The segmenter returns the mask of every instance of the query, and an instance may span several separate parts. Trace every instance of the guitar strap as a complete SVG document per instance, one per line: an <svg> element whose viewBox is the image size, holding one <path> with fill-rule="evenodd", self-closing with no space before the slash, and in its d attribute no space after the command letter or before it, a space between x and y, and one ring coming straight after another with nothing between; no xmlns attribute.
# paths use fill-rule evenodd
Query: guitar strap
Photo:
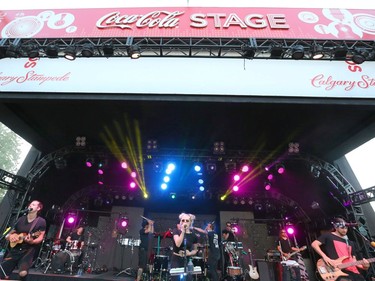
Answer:
<svg viewBox="0 0 375 281"><path fill-rule="evenodd" d="M34 229L34 228L36 224L39 220L39 217L35 218L33 222L29 231L29 234L31 234L33 229Z"/></svg>

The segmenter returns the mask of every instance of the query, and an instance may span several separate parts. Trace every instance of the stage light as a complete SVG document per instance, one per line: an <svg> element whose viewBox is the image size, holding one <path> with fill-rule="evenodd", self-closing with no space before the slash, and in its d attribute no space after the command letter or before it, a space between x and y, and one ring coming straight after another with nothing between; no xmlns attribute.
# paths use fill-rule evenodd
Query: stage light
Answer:
<svg viewBox="0 0 375 281"><path fill-rule="evenodd" d="M129 219L126 217L122 217L118 220L118 224L117 224L119 229L123 229L128 227L127 226L129 225Z"/></svg>
<svg viewBox="0 0 375 281"><path fill-rule="evenodd" d="M244 198L243 197L240 201L241 206L242 205L245 205L246 202Z"/></svg>
<svg viewBox="0 0 375 281"><path fill-rule="evenodd" d="M225 145L224 141L216 141L215 143L214 141L213 148L213 154L219 154L217 155L225 154Z"/></svg>
<svg viewBox="0 0 375 281"><path fill-rule="evenodd" d="M236 162L235 162L231 159L227 161L224 164L226 172L230 173L235 172L236 172Z"/></svg>
<svg viewBox="0 0 375 281"><path fill-rule="evenodd" d="M26 46L26 51L28 55L29 58L36 58L40 56L39 49L39 47L38 46L34 44L29 44L31 45Z"/></svg>
<svg viewBox="0 0 375 281"><path fill-rule="evenodd" d="M84 136L77 136L75 140L75 145L78 147L85 147L86 145L86 137Z"/></svg>
<svg viewBox="0 0 375 281"><path fill-rule="evenodd" d="M158 141L154 139L151 139L147 141L146 149L150 152L155 151L159 150L158 149Z"/></svg>
<svg viewBox="0 0 375 281"><path fill-rule="evenodd" d="M324 56L323 47L320 45L314 45L313 47L312 54L312 58L315 60L322 59Z"/></svg>
<svg viewBox="0 0 375 281"><path fill-rule="evenodd" d="M233 185L233 191L236 192L239 190L239 186L235 185L234 187Z"/></svg>
<svg viewBox="0 0 375 281"><path fill-rule="evenodd" d="M254 210L257 211L262 211L263 209L263 205L261 203L258 203L254 204Z"/></svg>
<svg viewBox="0 0 375 281"><path fill-rule="evenodd" d="M369 52L367 50L363 49L356 49L353 53L352 58L351 56L351 61L352 61L357 64L363 64L361 63L365 62L369 55Z"/></svg>
<svg viewBox="0 0 375 281"><path fill-rule="evenodd" d="M299 143L295 142L296 143L290 142L288 148L288 153L292 153L291 154L293 153L298 154L300 151L300 147Z"/></svg>
<svg viewBox="0 0 375 281"><path fill-rule="evenodd" d="M163 183L162 182L161 187L163 190L167 189L167 184L166 183Z"/></svg>
<svg viewBox="0 0 375 281"><path fill-rule="evenodd" d="M304 56L304 47L301 45L296 45L294 46L293 46L291 50L292 54L291 55L293 59L298 60L303 58Z"/></svg>
<svg viewBox="0 0 375 281"><path fill-rule="evenodd" d="M167 170L169 170L174 171L176 167L177 166L173 163L169 163L167 166Z"/></svg>
<svg viewBox="0 0 375 281"><path fill-rule="evenodd" d="M81 51L81 55L84 57L92 57L94 53L94 48L93 44L89 43L84 43L86 44L83 44Z"/></svg>
<svg viewBox="0 0 375 281"><path fill-rule="evenodd" d="M194 169L196 172L200 172L202 168L202 165L198 163L194 165Z"/></svg>
<svg viewBox="0 0 375 281"><path fill-rule="evenodd" d="M141 50L139 46L137 45L133 45L129 46L127 50L129 58L130 56L131 58L132 59L138 59L141 55Z"/></svg>
<svg viewBox="0 0 375 281"><path fill-rule="evenodd" d="M98 169L98 173L99 175L103 175L104 174L104 170L100 169Z"/></svg>
<svg viewBox="0 0 375 281"><path fill-rule="evenodd" d="M131 182L130 184L130 188L135 188L136 187L136 183L135 182Z"/></svg>
<svg viewBox="0 0 375 281"><path fill-rule="evenodd" d="M153 165L153 169L156 173L160 173L162 171L163 167L161 162L154 162Z"/></svg>
<svg viewBox="0 0 375 281"><path fill-rule="evenodd" d="M109 57L114 55L114 48L112 42L106 42L108 43L103 43L102 48L103 54L105 57Z"/></svg>
<svg viewBox="0 0 375 281"><path fill-rule="evenodd" d="M76 47L74 46L70 46L66 48L64 52L64 58L68 60L72 60L71 61L76 59Z"/></svg>
<svg viewBox="0 0 375 281"><path fill-rule="evenodd" d="M247 59L253 59L255 55L256 51L256 48L255 48L251 46L245 45L247 46L242 46L242 56Z"/></svg>
<svg viewBox="0 0 375 281"><path fill-rule="evenodd" d="M59 157L55 159L54 158L54 162L56 169L61 170L61 169L65 169L67 167L67 163L66 159L63 158L63 157Z"/></svg>
<svg viewBox="0 0 375 281"><path fill-rule="evenodd" d="M69 213L66 218L66 222L71 225L75 223L77 218L76 214L72 213Z"/></svg>
<svg viewBox="0 0 375 281"><path fill-rule="evenodd" d="M212 174L216 172L217 167L215 163L207 163L206 168L209 174Z"/></svg>
<svg viewBox="0 0 375 281"><path fill-rule="evenodd" d="M271 48L270 58L272 59L278 59L282 58L284 51L282 46L280 45L276 45L272 47Z"/></svg>
<svg viewBox="0 0 375 281"><path fill-rule="evenodd" d="M170 181L170 177L169 176L165 176L163 179L164 182L167 183Z"/></svg>
<svg viewBox="0 0 375 281"><path fill-rule="evenodd" d="M47 46L45 50L45 54L50 58L57 58L58 56L59 51L59 47L55 45L51 45Z"/></svg>
<svg viewBox="0 0 375 281"><path fill-rule="evenodd" d="M286 225L286 230L288 234L293 235L295 233L295 229L294 229L293 225L289 224Z"/></svg>
<svg viewBox="0 0 375 281"><path fill-rule="evenodd" d="M170 193L170 197L171 199L175 199L176 197L176 193Z"/></svg>
<svg viewBox="0 0 375 281"><path fill-rule="evenodd" d="M205 190L204 186L201 186L200 185L199 190L203 192Z"/></svg>
<svg viewBox="0 0 375 281"><path fill-rule="evenodd" d="M128 167L127 163L126 162L122 162L121 165L121 166L123 169L127 169Z"/></svg>
<svg viewBox="0 0 375 281"><path fill-rule="evenodd" d="M136 178L137 176L136 172L131 172L131 174L130 174L132 178Z"/></svg>
<svg viewBox="0 0 375 281"><path fill-rule="evenodd" d="M322 168L320 165L316 164L312 164L310 168L310 172L312 173L313 177L318 178L319 178Z"/></svg>
<svg viewBox="0 0 375 281"><path fill-rule="evenodd" d="M239 181L240 179L240 177L237 173L235 176L234 174L233 180L235 181Z"/></svg>
<svg viewBox="0 0 375 281"><path fill-rule="evenodd" d="M282 164L276 164L276 170L279 174L283 174L285 171L285 166Z"/></svg>
<svg viewBox="0 0 375 281"><path fill-rule="evenodd" d="M242 172L248 172L250 170L249 165L243 165L241 169Z"/></svg>
<svg viewBox="0 0 375 281"><path fill-rule="evenodd" d="M267 179L270 181L273 180L273 176L274 178L273 173L272 175L271 173L267 175Z"/></svg>
<svg viewBox="0 0 375 281"><path fill-rule="evenodd" d="M94 159L90 157L89 156L86 160L86 167L91 168L92 167L94 163Z"/></svg>
<svg viewBox="0 0 375 281"><path fill-rule="evenodd" d="M202 179L198 179L198 183L201 184L205 183L204 182L204 180Z"/></svg>
<svg viewBox="0 0 375 281"><path fill-rule="evenodd" d="M20 39L15 39L13 43L8 47L5 54L7 57L18 58L20 55Z"/></svg>
<svg viewBox="0 0 375 281"><path fill-rule="evenodd" d="M346 60L348 51L346 47L340 46L338 46L334 49L333 54L334 59L341 60Z"/></svg>
<svg viewBox="0 0 375 281"><path fill-rule="evenodd" d="M271 189L271 183L268 181L267 180L264 184L265 191L266 189L267 191Z"/></svg>

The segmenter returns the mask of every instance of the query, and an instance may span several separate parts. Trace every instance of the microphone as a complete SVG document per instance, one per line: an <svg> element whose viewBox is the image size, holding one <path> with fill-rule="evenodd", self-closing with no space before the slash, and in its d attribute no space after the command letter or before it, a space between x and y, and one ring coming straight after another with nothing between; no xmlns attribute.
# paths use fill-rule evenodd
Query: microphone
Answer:
<svg viewBox="0 0 375 281"><path fill-rule="evenodd" d="M358 226L358 223L356 222L353 222L349 223L345 223L345 226L350 227L354 227Z"/></svg>
<svg viewBox="0 0 375 281"><path fill-rule="evenodd" d="M185 224L184 227L185 229L189 226Z"/></svg>
<svg viewBox="0 0 375 281"><path fill-rule="evenodd" d="M27 213L34 210L32 209L34 208L27 208L25 209L20 211L20 213Z"/></svg>

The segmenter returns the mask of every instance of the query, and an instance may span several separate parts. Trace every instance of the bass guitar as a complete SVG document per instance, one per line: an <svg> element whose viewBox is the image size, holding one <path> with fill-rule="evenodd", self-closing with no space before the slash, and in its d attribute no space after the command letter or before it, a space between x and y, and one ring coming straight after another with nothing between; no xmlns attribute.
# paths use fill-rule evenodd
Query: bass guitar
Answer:
<svg viewBox="0 0 375 281"><path fill-rule="evenodd" d="M250 265L249 266L249 275L251 279L259 279L259 275L257 271L257 268L254 266L253 261L251 249L250 248L248 249Z"/></svg>
<svg viewBox="0 0 375 281"><path fill-rule="evenodd" d="M340 270L342 269L353 266L361 265L365 264L363 260L344 263L342 263L344 259L345 259L349 258L346 256L340 258L335 260L335 261L337 265L334 267L331 266L326 264L323 259L319 259L317 262L317 270L322 280L327 281L333 281L340 277L341 276L347 276L349 275L345 273ZM366 260L370 263L375 262L375 258L371 258Z"/></svg>
<svg viewBox="0 0 375 281"><path fill-rule="evenodd" d="M38 237L39 237L39 236L41 232L42 231L38 231L31 234L23 233L15 234L18 235L18 240L14 242L10 242L10 247L12 248L16 246L18 244L19 244L23 243L24 239L28 236L30 236L34 239ZM12 235L14 235L13 233Z"/></svg>
<svg viewBox="0 0 375 281"><path fill-rule="evenodd" d="M308 246L304 246L302 247L297 250L293 252L288 254L287 256L283 256L283 260L285 261L289 260L292 256L300 252L305 250L307 247Z"/></svg>

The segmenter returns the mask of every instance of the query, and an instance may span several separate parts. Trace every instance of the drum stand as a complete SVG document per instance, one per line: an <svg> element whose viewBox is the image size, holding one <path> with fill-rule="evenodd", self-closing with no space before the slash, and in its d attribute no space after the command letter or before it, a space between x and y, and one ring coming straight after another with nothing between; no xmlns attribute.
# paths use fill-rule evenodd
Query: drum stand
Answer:
<svg viewBox="0 0 375 281"><path fill-rule="evenodd" d="M128 268L122 270L114 276L116 276L117 277L122 274L124 273L130 276L134 277L134 274L131 272L135 270L131 267L133 262L134 246L132 242L131 245L131 266ZM123 267L123 260L125 245L121 245L122 249L121 258L121 267Z"/></svg>

